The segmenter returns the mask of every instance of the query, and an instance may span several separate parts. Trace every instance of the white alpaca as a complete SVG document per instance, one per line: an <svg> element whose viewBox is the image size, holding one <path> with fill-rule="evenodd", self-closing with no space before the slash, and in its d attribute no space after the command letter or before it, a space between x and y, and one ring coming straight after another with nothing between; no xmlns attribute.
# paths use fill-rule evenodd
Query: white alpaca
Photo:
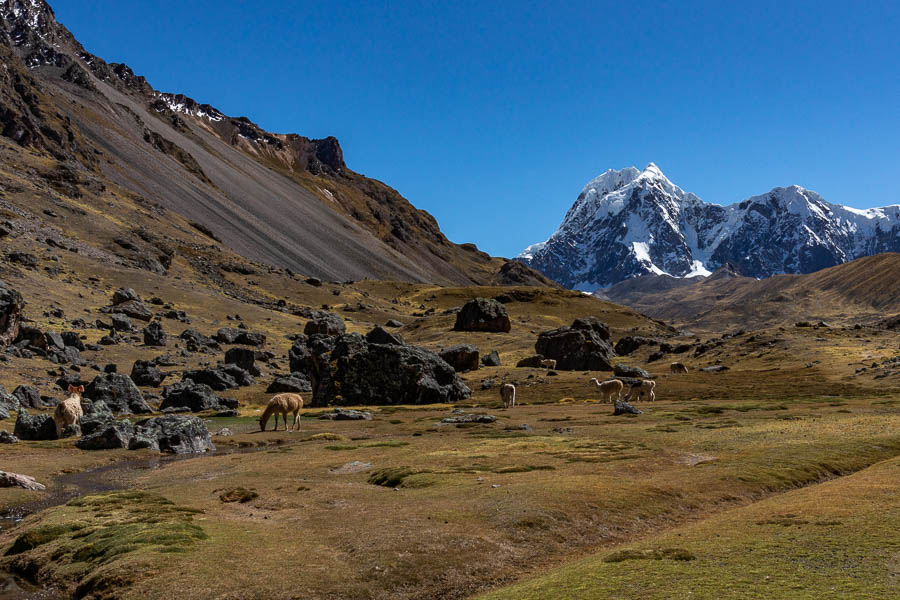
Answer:
<svg viewBox="0 0 900 600"><path fill-rule="evenodd" d="M510 408L515 406L516 387L512 384L506 383L508 384L503 384L500 388L500 395L504 405L504 408Z"/></svg>
<svg viewBox="0 0 900 600"><path fill-rule="evenodd" d="M621 380L616 379L612 379L601 382L595 378L591 378L590 383L596 385L602 401L611 403L618 400L621 396L624 386Z"/></svg>
<svg viewBox="0 0 900 600"><path fill-rule="evenodd" d="M68 391L70 395L58 404L54 412L53 418L55 423L58 437L62 434L63 430L68 426L78 424L83 416L83 410L81 404L81 395L84 391L84 386L76 386L69 385Z"/></svg>
<svg viewBox="0 0 900 600"><path fill-rule="evenodd" d="M674 362L670 364L670 369L673 374L687 374L688 370L687 366L682 363L678 362Z"/></svg>
<svg viewBox="0 0 900 600"><path fill-rule="evenodd" d="M546 359L541 361L541 365L545 368L550 369L556 369L557 361L554 359Z"/></svg>
<svg viewBox="0 0 900 600"><path fill-rule="evenodd" d="M636 384L632 385L628 393L625 398L625 401L629 401L632 397L636 395L636 400L641 400L646 397L651 402L655 401L655 388L656 382L651 380L643 380Z"/></svg>

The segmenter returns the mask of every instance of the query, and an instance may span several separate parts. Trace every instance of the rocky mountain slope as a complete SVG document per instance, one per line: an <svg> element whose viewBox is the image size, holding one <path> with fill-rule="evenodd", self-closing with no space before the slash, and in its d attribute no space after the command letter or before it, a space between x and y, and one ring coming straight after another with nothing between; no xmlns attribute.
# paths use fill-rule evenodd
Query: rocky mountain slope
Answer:
<svg viewBox="0 0 900 600"><path fill-rule="evenodd" d="M57 19L45 0L0 0L0 135L28 152L24 155L11 152L5 166L12 171L12 160L36 160L41 164L24 175L39 188L48 183L55 199L77 197L92 207L118 204L124 195L147 206L178 212L208 237L247 258L308 275L334 280L371 278L443 283L505 283L511 273L511 283L548 283L541 275L519 268L500 270L508 261L490 257L471 244L456 245L445 238L431 214L415 208L393 188L348 169L336 138L311 139L295 134L275 134L263 130L245 117L231 117L182 95L159 92L125 64L109 63L87 51ZM0 182L8 192L21 185L7 178Z"/></svg>
<svg viewBox="0 0 900 600"><path fill-rule="evenodd" d="M604 291L604 298L633 308L653 317L693 328L720 330L763 327L777 325L791 325L799 321L879 325L900 313L900 253L884 253L863 258L808 274L778 275L763 279L742 276L730 265L723 266L710 276L692 279L674 278L667 275L652 275L636 277L617 284Z"/></svg>
<svg viewBox="0 0 900 600"><path fill-rule="evenodd" d="M517 258L567 287L591 291L610 286L632 277L649 274L666 275L681 278L705 275L729 262L741 273L750 277L764 277L784 273L809 273L875 253L900 251L900 205L861 210L828 203L816 193L798 186L782 188L727 206L706 203L672 183L652 162L642 171L631 167L618 171L610 170L587 184L557 230L547 241L530 246Z"/></svg>

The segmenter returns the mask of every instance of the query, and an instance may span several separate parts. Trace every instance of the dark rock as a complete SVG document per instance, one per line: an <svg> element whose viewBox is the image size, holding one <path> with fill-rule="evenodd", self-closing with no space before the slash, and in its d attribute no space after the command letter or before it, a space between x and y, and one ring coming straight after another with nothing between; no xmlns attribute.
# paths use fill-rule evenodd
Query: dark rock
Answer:
<svg viewBox="0 0 900 600"><path fill-rule="evenodd" d="M487 378L482 381L481 385L481 389L484 390L488 390L493 388L495 384L495 379L493 378Z"/></svg>
<svg viewBox="0 0 900 600"><path fill-rule="evenodd" d="M502 366L500 358L497 350L493 350L488 354L481 358L481 364L486 367L497 367Z"/></svg>
<svg viewBox="0 0 900 600"><path fill-rule="evenodd" d="M14 390L12 394L18 401L19 406L23 408L39 410L54 407L55 404L46 405L41 397L39 390L33 386L19 385Z"/></svg>
<svg viewBox="0 0 900 600"><path fill-rule="evenodd" d="M75 348L80 351L85 351L85 346L78 333L74 332L62 332L61 337L63 342L66 347L71 347Z"/></svg>
<svg viewBox="0 0 900 600"><path fill-rule="evenodd" d="M233 364L248 372L252 375L257 376L261 375L259 367L256 364L256 352L247 348L235 347L226 351L224 361L227 364Z"/></svg>
<svg viewBox="0 0 900 600"><path fill-rule="evenodd" d="M334 336L343 334L346 330L346 326L343 319L338 314L327 312L318 312L306 325L304 329L304 334L308 336L319 334L323 335Z"/></svg>
<svg viewBox="0 0 900 600"><path fill-rule="evenodd" d="M39 263L37 256L30 253L18 251L7 253L6 258L9 262L19 264L24 267L32 269L37 267Z"/></svg>
<svg viewBox="0 0 900 600"><path fill-rule="evenodd" d="M0 444L14 444L19 442L18 438L14 435L6 431L0 431Z"/></svg>
<svg viewBox="0 0 900 600"><path fill-rule="evenodd" d="M257 332L240 331L236 337L234 342L235 344L253 346L259 347L265 345L267 339L265 335Z"/></svg>
<svg viewBox="0 0 900 600"><path fill-rule="evenodd" d="M188 351L195 352L213 349L219 349L219 344L215 341L195 329L187 329L181 333L179 337L183 340ZM227 328L230 331L238 331Z"/></svg>
<svg viewBox="0 0 900 600"><path fill-rule="evenodd" d="M541 333L535 345L536 352L546 358L557 360L557 370L604 371L612 370L611 360L615 354L610 342L609 326L592 317L576 319L570 327L565 327Z"/></svg>
<svg viewBox="0 0 900 600"><path fill-rule="evenodd" d="M159 387L166 376L156 365L149 361L141 360L137 360L134 364L131 373L131 378L136 385L140 386Z"/></svg>
<svg viewBox="0 0 900 600"><path fill-rule="evenodd" d="M33 326L21 324L19 327L18 334L15 340L18 346L19 345L23 344L31 348L46 350L47 346L47 340L43 331Z"/></svg>
<svg viewBox="0 0 900 600"><path fill-rule="evenodd" d="M493 423L497 420L497 416L482 414L462 414L442 419L441 423L450 424L481 423Z"/></svg>
<svg viewBox="0 0 900 600"><path fill-rule="evenodd" d="M234 344L239 335L242 333L241 330L235 328L225 327L218 330L214 337L214 340L222 344Z"/></svg>
<svg viewBox="0 0 900 600"><path fill-rule="evenodd" d="M135 429L133 424L127 420L112 420L101 424L88 435L75 442L76 447L85 450L97 450L129 448L135 435Z"/></svg>
<svg viewBox="0 0 900 600"><path fill-rule="evenodd" d="M151 311L141 302L135 300L131 300L117 305L111 308L117 313L120 313L132 318L143 321L149 322L153 316Z"/></svg>
<svg viewBox="0 0 900 600"><path fill-rule="evenodd" d="M59 439L64 439L74 437L82 437L82 429L78 423L74 423L67 426L59 433Z"/></svg>
<svg viewBox="0 0 900 600"><path fill-rule="evenodd" d="M129 446L130 449L149 448L163 452L175 454L201 453L215 451L215 447L211 442L209 430L197 416L165 415L140 421L135 426L135 435Z"/></svg>
<svg viewBox="0 0 900 600"><path fill-rule="evenodd" d="M16 422L14 426L14 435L21 440L29 441L52 440L57 439L56 425L51 415L45 414L29 415L26 409L22 408L18 413Z"/></svg>
<svg viewBox="0 0 900 600"><path fill-rule="evenodd" d="M405 343L401 336L389 332L381 326L377 326L366 335L366 341L373 344L402 345Z"/></svg>
<svg viewBox="0 0 900 600"><path fill-rule="evenodd" d="M144 328L142 334L143 332L144 345L147 346L162 347L167 345L168 337L160 322L154 321Z"/></svg>
<svg viewBox="0 0 900 600"><path fill-rule="evenodd" d="M395 328L399 328L404 327L403 323L399 321L394 319L390 319L385 323L385 327Z"/></svg>
<svg viewBox="0 0 900 600"><path fill-rule="evenodd" d="M109 363L104 366L103 371L108 374L116 373L117 371L117 365L113 363Z"/></svg>
<svg viewBox="0 0 900 600"><path fill-rule="evenodd" d="M64 350L66 346L61 335L55 332L46 332L44 335L45 339L45 343L44 347L49 349L53 349Z"/></svg>
<svg viewBox="0 0 900 600"><path fill-rule="evenodd" d="M292 373L291 375L279 376L268 386L266 392L271 394L278 393L307 393L312 392L312 385L302 373Z"/></svg>
<svg viewBox="0 0 900 600"><path fill-rule="evenodd" d="M457 315L454 330L461 331L502 332L509 332L511 328L510 321L505 306L493 299L477 298L466 303Z"/></svg>
<svg viewBox="0 0 900 600"><path fill-rule="evenodd" d="M686 352L690 350L694 347L693 344L687 343L682 343L674 345L674 346L670 344L665 342L660 344L660 352L664 354L680 354Z"/></svg>
<svg viewBox="0 0 900 600"><path fill-rule="evenodd" d="M216 396L212 388L207 385L190 381L184 381L165 387L163 391L163 399L160 405L160 410L185 407L194 412L200 412L210 410L219 410L223 408L236 408L236 406L227 406L232 403Z"/></svg>
<svg viewBox="0 0 900 600"><path fill-rule="evenodd" d="M371 413L363 411L348 409L335 408L333 412L325 413L318 416L319 420L371 420L372 416Z"/></svg>
<svg viewBox="0 0 900 600"><path fill-rule="evenodd" d="M642 411L629 403L618 399L615 403L615 406L613 415L617 416L625 414L642 414Z"/></svg>
<svg viewBox="0 0 900 600"><path fill-rule="evenodd" d="M102 427L111 422L115 421L115 416L103 401L91 401L86 399L82 399L82 406L84 414L80 421L82 436L87 436L92 434Z"/></svg>
<svg viewBox="0 0 900 600"><path fill-rule="evenodd" d="M152 410L135 384L129 376L116 373L108 373L96 376L86 388L83 396L93 401L103 401L111 410L120 415L135 414L149 414Z"/></svg>
<svg viewBox="0 0 900 600"><path fill-rule="evenodd" d="M321 287L323 284L322 280L318 278L312 277L308 277L305 281L307 284L315 287Z"/></svg>
<svg viewBox="0 0 900 600"><path fill-rule="evenodd" d="M533 356L527 357L517 362L516 367L519 368L542 368L542 364L544 357L538 354Z"/></svg>
<svg viewBox="0 0 900 600"><path fill-rule="evenodd" d="M651 338L639 336L627 336L620 339L615 345L614 350L617 355L624 356L631 354L642 346L647 345L658 345L660 344L659 340Z"/></svg>
<svg viewBox="0 0 900 600"><path fill-rule="evenodd" d="M131 320L127 315L120 313L114 313L110 316L111 324L111 329L116 332L132 332L136 330Z"/></svg>
<svg viewBox="0 0 900 600"><path fill-rule="evenodd" d="M716 373L725 371L729 370L729 367L725 365L713 365L707 367L701 368L700 371L710 373Z"/></svg>
<svg viewBox="0 0 900 600"><path fill-rule="evenodd" d="M480 365L478 348L472 345L459 345L441 350L439 356L454 368L457 372L461 372L478 369Z"/></svg>
<svg viewBox="0 0 900 600"><path fill-rule="evenodd" d="M77 348L70 346L66 346L61 350L54 348L48 352L48 359L59 364L65 364L80 365L85 364Z"/></svg>
<svg viewBox="0 0 900 600"><path fill-rule="evenodd" d="M614 373L617 377L634 378L649 379L650 375L647 371L641 368L622 364L616 364L614 367Z"/></svg>
<svg viewBox="0 0 900 600"><path fill-rule="evenodd" d="M20 404L19 398L11 394L2 386L0 386L0 407L6 410L7 412L18 411Z"/></svg>
<svg viewBox="0 0 900 600"><path fill-rule="evenodd" d="M218 418L225 418L240 417L240 412L236 409L228 409L217 412L211 416ZM225 435L223 436L233 435L230 433L221 433L224 432L231 432L227 428L220 431L217 435Z"/></svg>
<svg viewBox="0 0 900 600"><path fill-rule="evenodd" d="M112 305L116 305L131 301L135 301L140 302L141 300L140 296L131 288L120 288L113 293L112 301Z"/></svg>
<svg viewBox="0 0 900 600"><path fill-rule="evenodd" d="M216 367L195 370L185 372L183 376L183 380L191 380L197 383L204 384L217 391L223 391L236 388L247 385L251 385L255 382L249 372L233 364Z"/></svg>

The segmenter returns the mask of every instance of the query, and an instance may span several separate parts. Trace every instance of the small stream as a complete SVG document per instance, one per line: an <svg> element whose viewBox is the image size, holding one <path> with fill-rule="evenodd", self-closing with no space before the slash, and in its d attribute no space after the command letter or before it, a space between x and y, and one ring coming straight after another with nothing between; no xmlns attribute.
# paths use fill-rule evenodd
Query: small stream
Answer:
<svg viewBox="0 0 900 600"><path fill-rule="evenodd" d="M64 504L76 497L123 489L141 472L158 468L174 461L199 459L207 457L234 454L241 454L269 450L275 446L269 445L247 448L236 448L202 454L191 454L171 456L163 455L114 462L104 466L76 473L65 474L58 477L48 487L49 493L42 498L13 507L0 514L0 532L14 527L30 514ZM0 600L66 600L70 597L52 587L34 585L9 572L0 570Z"/></svg>

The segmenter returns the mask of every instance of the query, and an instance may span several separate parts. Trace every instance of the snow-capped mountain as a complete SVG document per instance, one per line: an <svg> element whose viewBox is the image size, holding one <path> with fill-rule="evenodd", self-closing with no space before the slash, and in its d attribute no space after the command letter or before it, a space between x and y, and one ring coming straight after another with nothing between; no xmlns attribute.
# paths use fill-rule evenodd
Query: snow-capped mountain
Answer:
<svg viewBox="0 0 900 600"><path fill-rule="evenodd" d="M609 286L629 278L646 274L667 274L677 278L704 275L729 262L746 276L765 277L782 273L808 273L865 256L889 251L900 252L900 205L863 210L827 203L816 193L798 186L776 189L729 206L708 203L674 185L653 162L642 171L633 167L608 171L586 184L558 230L546 241L528 247L517 258L570 288L592 291Z"/></svg>

